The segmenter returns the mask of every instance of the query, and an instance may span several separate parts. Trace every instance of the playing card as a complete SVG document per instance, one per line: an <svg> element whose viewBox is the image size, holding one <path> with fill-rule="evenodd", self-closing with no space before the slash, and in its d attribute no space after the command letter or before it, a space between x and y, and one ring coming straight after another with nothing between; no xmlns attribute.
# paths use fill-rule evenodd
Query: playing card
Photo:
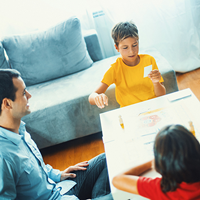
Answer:
<svg viewBox="0 0 200 200"><path fill-rule="evenodd" d="M148 65L150 66L146 66L144 69L144 77L147 77L150 72L152 71L152 65Z"/></svg>

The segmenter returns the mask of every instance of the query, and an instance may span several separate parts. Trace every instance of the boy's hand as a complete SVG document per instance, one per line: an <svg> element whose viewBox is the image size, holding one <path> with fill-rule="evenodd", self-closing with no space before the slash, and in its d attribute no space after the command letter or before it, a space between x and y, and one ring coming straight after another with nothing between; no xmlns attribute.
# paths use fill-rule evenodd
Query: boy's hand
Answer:
<svg viewBox="0 0 200 200"><path fill-rule="evenodd" d="M101 109L105 107L105 105L108 106L108 98L104 93L98 94L96 92L96 96L94 98L95 103L97 106L97 107L101 108Z"/></svg>
<svg viewBox="0 0 200 200"><path fill-rule="evenodd" d="M158 83L160 81L161 77L161 72L160 74L159 70L155 69L156 70L152 70L148 75L148 76L151 80L153 84Z"/></svg>

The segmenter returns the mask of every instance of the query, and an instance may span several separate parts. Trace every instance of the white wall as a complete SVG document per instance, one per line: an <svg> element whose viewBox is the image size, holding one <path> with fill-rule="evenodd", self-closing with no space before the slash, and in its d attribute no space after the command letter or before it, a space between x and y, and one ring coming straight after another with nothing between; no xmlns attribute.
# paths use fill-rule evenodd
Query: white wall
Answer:
<svg viewBox="0 0 200 200"><path fill-rule="evenodd" d="M74 15L78 16L80 18L83 29L96 29L99 35L101 46L105 57L108 57L117 54L110 33L112 26L119 21L130 20L134 21L138 27L140 40L140 49L156 49L164 56L176 71L183 72L189 71L200 67L200 0L122 0L118 1L114 0L36 0L0 0L0 37L7 35L27 33L31 31L45 29Z"/></svg>

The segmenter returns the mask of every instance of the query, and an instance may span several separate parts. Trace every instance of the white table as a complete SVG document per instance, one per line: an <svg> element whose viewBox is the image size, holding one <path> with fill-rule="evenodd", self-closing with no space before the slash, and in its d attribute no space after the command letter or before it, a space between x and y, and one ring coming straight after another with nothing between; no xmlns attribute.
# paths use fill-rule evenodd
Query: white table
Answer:
<svg viewBox="0 0 200 200"><path fill-rule="evenodd" d="M110 181L111 191L115 200L142 199L147 199L140 196L117 190L112 184L113 177L123 171L153 157L153 151L148 152L148 148L153 145L152 138L155 138L154 131L159 131L158 127L173 123L179 123L189 128L189 124L188 121L192 121L195 129L197 139L200 139L200 105L199 101L190 89L186 89L146 101L122 108L117 109L100 114L101 125L102 127L103 139L107 161L109 177ZM142 116L155 115L159 119L159 115L164 113L169 113L169 116L165 116L166 120L157 121L155 126L142 129L134 129L138 124L137 120L141 120ZM160 175L152 169L144 175L146 176L155 177ZM124 124L124 130L120 125L119 115L121 116ZM145 137L137 135L142 130L146 134ZM150 125L148 118L143 125L146 123ZM152 144L148 143L148 140L151 140ZM160 107L164 112L159 111ZM151 110L153 113L149 114Z"/></svg>

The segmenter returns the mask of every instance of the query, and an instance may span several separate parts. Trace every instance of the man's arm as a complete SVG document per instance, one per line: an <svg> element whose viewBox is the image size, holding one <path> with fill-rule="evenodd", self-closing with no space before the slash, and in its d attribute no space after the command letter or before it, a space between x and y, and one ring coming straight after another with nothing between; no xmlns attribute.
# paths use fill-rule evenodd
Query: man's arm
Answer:
<svg viewBox="0 0 200 200"><path fill-rule="evenodd" d="M83 171L87 169L86 167L89 165L87 161L85 161L80 163L79 163L73 166L71 166L67 168L63 171L57 170L58 169L53 169L51 165L47 164L46 167L49 178L53 180L55 182L59 182L64 180L68 178L75 178L76 176L77 175L71 172L82 170L83 170Z"/></svg>
<svg viewBox="0 0 200 200"><path fill-rule="evenodd" d="M139 178L139 175L146 171L152 167L152 161L153 160L149 161L134 167L125 172L114 177L112 181L113 184L117 189L125 191L131 193L136 194L140 194L138 193L137 182Z"/></svg>
<svg viewBox="0 0 200 200"><path fill-rule="evenodd" d="M47 172L48 175L50 179L51 179L55 182L60 182L61 177L61 173L63 173L59 170L55 169L53 169L51 165L47 164L46 166Z"/></svg>
<svg viewBox="0 0 200 200"><path fill-rule="evenodd" d="M16 188L14 176L14 170L12 169L12 165L7 161L0 156L0 199L15 199L16 197Z"/></svg>

